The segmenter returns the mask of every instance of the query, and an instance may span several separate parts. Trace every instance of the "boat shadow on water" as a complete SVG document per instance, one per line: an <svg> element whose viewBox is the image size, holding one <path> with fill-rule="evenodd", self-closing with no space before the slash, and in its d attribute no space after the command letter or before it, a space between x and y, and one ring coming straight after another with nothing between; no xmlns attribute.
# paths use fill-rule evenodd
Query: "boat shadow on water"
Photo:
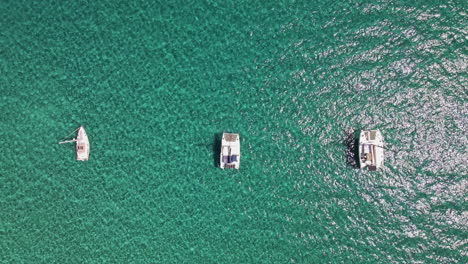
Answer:
<svg viewBox="0 0 468 264"><path fill-rule="evenodd" d="M221 145L222 133L215 133L213 137L212 151L213 155L213 164L215 167L219 167L220 165L220 157Z"/></svg>
<svg viewBox="0 0 468 264"><path fill-rule="evenodd" d="M220 157L221 145L222 133L215 133L213 136L213 142L209 144L204 143L196 144L194 146L206 148L207 150L212 152L213 164L213 166L218 167L220 166Z"/></svg>
<svg viewBox="0 0 468 264"><path fill-rule="evenodd" d="M355 130L351 130L349 131L345 131L344 146L345 144L346 150L345 148L346 161L347 165L355 169L359 169L359 162L358 160L359 156L358 152L359 140L358 136Z"/></svg>

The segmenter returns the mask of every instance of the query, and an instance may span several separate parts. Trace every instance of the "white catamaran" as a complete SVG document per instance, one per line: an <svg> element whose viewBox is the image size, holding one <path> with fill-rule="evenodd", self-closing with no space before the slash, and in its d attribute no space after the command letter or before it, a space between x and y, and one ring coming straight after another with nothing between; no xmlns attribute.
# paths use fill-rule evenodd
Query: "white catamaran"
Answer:
<svg viewBox="0 0 468 264"><path fill-rule="evenodd" d="M384 157L383 146L383 138L379 130L369 130L365 131L361 131L360 135L359 146L359 154L360 168L369 170L374 171L378 169L383 166Z"/></svg>
<svg viewBox="0 0 468 264"><path fill-rule="evenodd" d="M78 134L77 137L71 140L63 141L59 142L59 144L67 143L76 142L76 146L77 160L82 161L86 161L89 159L90 147L88 137L83 126L80 126L79 128L72 132L69 136L65 137L65 139L78 130Z"/></svg>
<svg viewBox="0 0 468 264"><path fill-rule="evenodd" d="M239 134L227 133L223 133L221 145L220 162L220 167L223 169L228 168L232 168L239 169L240 165L240 138Z"/></svg>

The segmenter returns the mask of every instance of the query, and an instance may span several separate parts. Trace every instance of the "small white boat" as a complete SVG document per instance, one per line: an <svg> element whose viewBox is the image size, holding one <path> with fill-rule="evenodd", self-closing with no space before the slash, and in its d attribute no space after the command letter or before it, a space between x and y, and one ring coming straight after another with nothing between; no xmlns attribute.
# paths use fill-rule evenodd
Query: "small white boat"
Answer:
<svg viewBox="0 0 468 264"><path fill-rule="evenodd" d="M77 160L82 161L86 161L89 159L90 147L89 140L85 130L83 126L80 126L80 127L69 135L69 136L78 130L78 132L77 137L72 140L64 141L58 143L60 144L67 143L76 142L76 146Z"/></svg>
<svg viewBox="0 0 468 264"><path fill-rule="evenodd" d="M384 157L383 146L383 138L379 130L369 130L365 131L361 131L360 135L359 146L359 153L360 169L367 169L372 171L376 171L378 169L383 166Z"/></svg>
<svg viewBox="0 0 468 264"><path fill-rule="evenodd" d="M223 169L228 168L232 168L239 169L240 165L240 138L239 134L227 133L223 133L221 145L220 160L220 167Z"/></svg>

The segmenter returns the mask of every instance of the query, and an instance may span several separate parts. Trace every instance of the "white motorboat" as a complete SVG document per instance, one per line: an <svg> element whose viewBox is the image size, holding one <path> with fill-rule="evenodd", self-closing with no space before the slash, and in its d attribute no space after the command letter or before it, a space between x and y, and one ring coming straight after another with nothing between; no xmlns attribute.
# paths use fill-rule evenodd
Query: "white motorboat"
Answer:
<svg viewBox="0 0 468 264"><path fill-rule="evenodd" d="M384 157L383 146L383 138L379 130L368 130L366 131L361 131L360 135L359 144L359 160L361 169L367 169L372 171L376 171L378 169L383 166Z"/></svg>
<svg viewBox="0 0 468 264"><path fill-rule="evenodd" d="M239 169L240 165L240 138L239 134L227 133L223 133L222 137L220 157L220 167L223 169L228 168L232 168Z"/></svg>
<svg viewBox="0 0 468 264"><path fill-rule="evenodd" d="M83 126L81 126L76 130L72 133L72 134L78 130L78 132L77 137L71 140L70 140L59 142L59 144L67 143L76 142L76 148L77 160L82 161L86 161L89 159L90 147L89 140L85 130Z"/></svg>

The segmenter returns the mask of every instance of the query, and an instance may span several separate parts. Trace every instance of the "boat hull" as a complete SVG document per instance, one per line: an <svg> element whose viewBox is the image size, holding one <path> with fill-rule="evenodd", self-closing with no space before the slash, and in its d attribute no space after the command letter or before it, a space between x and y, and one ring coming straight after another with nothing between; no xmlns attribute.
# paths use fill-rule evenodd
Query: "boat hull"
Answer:
<svg viewBox="0 0 468 264"><path fill-rule="evenodd" d="M239 134L227 133L223 133L221 145L220 158L220 167L223 169L227 168L238 169L240 168L240 156L241 158L240 149L240 138Z"/></svg>
<svg viewBox="0 0 468 264"><path fill-rule="evenodd" d="M359 161L361 169L366 169L374 171L382 167L383 167L384 156L383 145L383 138L379 130L368 130L364 131L361 131L360 135L359 144Z"/></svg>
<svg viewBox="0 0 468 264"><path fill-rule="evenodd" d="M86 161L89 159L90 147L89 140L85 130L84 127L81 126L78 132L78 135L76 139L76 146L77 160L82 161Z"/></svg>

